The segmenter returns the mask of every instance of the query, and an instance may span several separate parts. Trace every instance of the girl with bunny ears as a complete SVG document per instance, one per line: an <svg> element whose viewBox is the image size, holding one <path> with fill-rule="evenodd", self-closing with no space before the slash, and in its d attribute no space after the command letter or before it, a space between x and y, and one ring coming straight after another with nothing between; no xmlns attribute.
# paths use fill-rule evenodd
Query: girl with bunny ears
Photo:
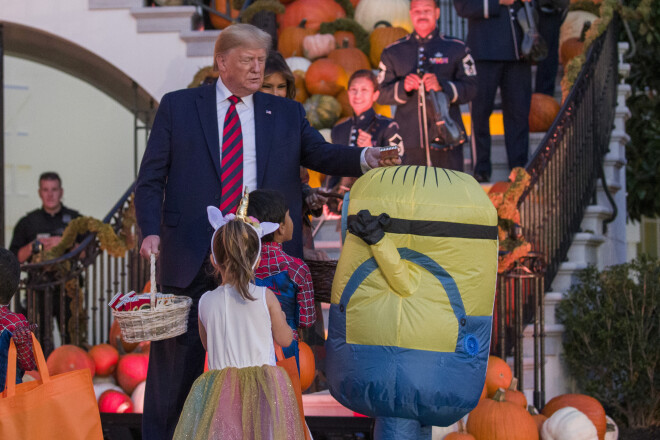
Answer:
<svg viewBox="0 0 660 440"><path fill-rule="evenodd" d="M196 379L187 398L174 435L174 439L228 439L243 438L273 440L286 439L296 440L305 438L295 393L285 369L277 367L273 341L282 346L289 346L293 337L279 303L272 291L254 285L254 268L259 261L261 237L278 229L278 224L264 222L260 224L254 219L246 216L247 198L246 193L236 215L231 214L224 216L216 207L207 207L209 221L215 230L211 241L212 256L211 260L221 284L214 290L206 292L200 299L198 322L201 340L208 353L209 370Z"/></svg>

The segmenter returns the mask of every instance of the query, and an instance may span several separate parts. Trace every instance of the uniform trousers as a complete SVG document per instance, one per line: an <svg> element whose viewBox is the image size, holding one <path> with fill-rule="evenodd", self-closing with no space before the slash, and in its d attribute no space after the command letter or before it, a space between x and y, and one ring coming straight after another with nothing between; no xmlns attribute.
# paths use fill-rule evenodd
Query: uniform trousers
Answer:
<svg viewBox="0 0 660 440"><path fill-rule="evenodd" d="M476 61L478 86L477 94L472 103L472 117L475 140L476 154L475 174L490 176L492 172L491 155L491 140L489 119L494 107L496 92L499 86L501 92L505 142L509 168L524 167L528 161L529 141L529 115L531 96L531 67L528 63L519 61L483 61Z"/></svg>
<svg viewBox="0 0 660 440"><path fill-rule="evenodd" d="M188 296L193 299L189 315L187 332L177 337L151 342L142 424L142 439L147 440L168 440L172 438L184 404L193 383L203 372L206 353L200 339L198 327L198 305L200 297L207 291L214 289L218 285L212 274L212 268L207 258L190 285L185 288L162 286L162 292Z"/></svg>

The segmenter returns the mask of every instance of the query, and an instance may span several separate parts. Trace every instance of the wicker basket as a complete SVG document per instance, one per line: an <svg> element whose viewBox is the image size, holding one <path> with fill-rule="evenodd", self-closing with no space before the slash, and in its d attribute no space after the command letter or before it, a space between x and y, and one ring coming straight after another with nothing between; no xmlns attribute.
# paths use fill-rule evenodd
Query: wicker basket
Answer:
<svg viewBox="0 0 660 440"><path fill-rule="evenodd" d="M309 267L313 283L315 300L318 301L330 303L331 301L331 295L332 285L337 264L336 260L323 261L317 260L305 260L305 262Z"/></svg>
<svg viewBox="0 0 660 440"><path fill-rule="evenodd" d="M152 253L151 258L151 308L146 310L128 311L120 311L112 310L114 318L118 321L123 339L127 342L156 341L171 338L187 332L188 319L192 298L185 296L174 296L170 304L157 306L156 300L155 257Z"/></svg>

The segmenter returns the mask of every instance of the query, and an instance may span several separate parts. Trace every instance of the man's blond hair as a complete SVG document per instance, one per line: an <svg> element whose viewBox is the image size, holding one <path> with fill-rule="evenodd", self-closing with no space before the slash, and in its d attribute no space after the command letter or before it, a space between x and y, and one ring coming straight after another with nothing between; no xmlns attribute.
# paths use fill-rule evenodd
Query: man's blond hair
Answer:
<svg viewBox="0 0 660 440"><path fill-rule="evenodd" d="M235 48L240 47L251 49L263 49L267 51L271 48L272 43L272 39L270 35L264 31L250 24L238 23L229 26L221 31L215 43L213 58L213 71L218 72L217 56L226 53Z"/></svg>

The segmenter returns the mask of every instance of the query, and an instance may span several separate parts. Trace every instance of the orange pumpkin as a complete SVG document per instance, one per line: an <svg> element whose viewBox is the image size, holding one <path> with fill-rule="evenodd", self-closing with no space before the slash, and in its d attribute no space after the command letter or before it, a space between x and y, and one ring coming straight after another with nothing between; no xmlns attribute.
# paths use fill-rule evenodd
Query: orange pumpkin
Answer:
<svg viewBox="0 0 660 440"><path fill-rule="evenodd" d="M305 26L307 20L303 19L297 26L290 26L282 29L278 38L278 51L286 58L293 56L303 56L303 41L306 36L313 35L314 31L310 29L306 29Z"/></svg>
<svg viewBox="0 0 660 440"><path fill-rule="evenodd" d="M352 47L356 47L355 36L352 32L343 30L339 30L333 33L336 43L337 47Z"/></svg>
<svg viewBox="0 0 660 440"><path fill-rule="evenodd" d="M89 354L93 359L95 366L95 374L99 376L107 376L113 373L119 360L119 354L116 348L115 348L109 344L99 344L94 346L90 349Z"/></svg>
<svg viewBox="0 0 660 440"><path fill-rule="evenodd" d="M148 367L149 358L148 355L140 353L129 353L120 358L117 368L117 379L118 383L127 394L131 394L140 382L146 380Z"/></svg>
<svg viewBox="0 0 660 440"><path fill-rule="evenodd" d="M293 72L295 80L295 85L296 91L295 96L295 100L300 103L304 103L308 99L309 95L305 86L305 72L299 71L301 70L297 70Z"/></svg>
<svg viewBox="0 0 660 440"><path fill-rule="evenodd" d="M536 424L529 413L524 408L504 400L504 389L498 389L492 399L482 399L469 415L467 423L467 431L478 440L538 440L539 436Z"/></svg>
<svg viewBox="0 0 660 440"><path fill-rule="evenodd" d="M345 46L341 48L332 50L328 55L328 58L334 61L343 67L349 77L357 70L366 69L370 69L371 66L367 57L360 49Z"/></svg>
<svg viewBox="0 0 660 440"><path fill-rule="evenodd" d="M554 98L548 95L540 93L532 93L529 118L529 128L530 132L545 132L550 128L560 110L560 105Z"/></svg>
<svg viewBox="0 0 660 440"><path fill-rule="evenodd" d="M507 388L510 386L513 376L511 369L507 363L502 359L496 356L489 356L486 375L486 384L488 397L492 397L499 388Z"/></svg>
<svg viewBox="0 0 660 440"><path fill-rule="evenodd" d="M607 429L606 413L599 401L592 397L581 394L564 394L555 397L546 403L541 413L549 418L553 413L562 408L567 407L573 407L585 414L592 422L596 428L599 440L604 440Z"/></svg>
<svg viewBox="0 0 660 440"><path fill-rule="evenodd" d="M216 0L215 3L215 8L218 12L229 15L234 19L238 18L240 11L231 7L231 1L227 2L227 0ZM211 23L215 29L223 29L233 23L232 22L224 18L210 12L209 16ZM227 5L229 2L230 8L229 13L227 13Z"/></svg>
<svg viewBox="0 0 660 440"><path fill-rule="evenodd" d="M523 392L517 389L518 383L518 379L514 377L511 382L511 384L509 388L505 390L505 401L513 403L522 407L523 408L527 408L527 401L526 397Z"/></svg>
<svg viewBox="0 0 660 440"><path fill-rule="evenodd" d="M373 67L377 68L380 62L381 55L384 48L401 38L405 37L408 33L404 28L391 26L388 22L379 22L376 27L371 33L369 37L370 45L369 59Z"/></svg>
<svg viewBox="0 0 660 440"><path fill-rule="evenodd" d="M341 113L341 117L349 117L353 116L353 110L350 104L349 98L348 91L344 89L336 96L337 101L341 104L342 111Z"/></svg>
<svg viewBox="0 0 660 440"><path fill-rule="evenodd" d="M316 32L320 29L321 22L332 22L338 18L342 18L346 16L345 10L335 0L298 0L287 5L284 13L277 16L278 22L280 29L284 29L288 26L296 26L304 19L308 19L305 27Z"/></svg>
<svg viewBox="0 0 660 440"><path fill-rule="evenodd" d="M98 400L99 411L105 413L133 413L133 403L130 397L125 393L114 390L107 390L101 394Z"/></svg>
<svg viewBox="0 0 660 440"><path fill-rule="evenodd" d="M309 95L320 94L335 96L343 89L347 89L348 76L342 66L335 62L327 58L322 58L313 62L308 69L305 75L305 84Z"/></svg>
<svg viewBox="0 0 660 440"><path fill-rule="evenodd" d="M532 405L529 405L527 408L529 413L531 414L538 428L539 433L539 437L541 435L541 431L543 424L543 423L549 418L544 415L539 413L537 409Z"/></svg>
<svg viewBox="0 0 660 440"><path fill-rule="evenodd" d="M90 370L91 376L94 377L96 368L94 361L88 352L77 346L67 344L57 348L47 357L47 364L48 370L51 375L55 375L86 368Z"/></svg>
<svg viewBox="0 0 660 440"><path fill-rule="evenodd" d="M579 38L573 37L564 41L560 47L559 58L560 62L565 68L571 60L575 57L583 53L584 49L584 41Z"/></svg>
<svg viewBox="0 0 660 440"><path fill-rule="evenodd" d="M487 391L487 387L485 381L484 384L481 395L480 396L480 400L488 397Z"/></svg>
<svg viewBox="0 0 660 440"><path fill-rule="evenodd" d="M472 434L469 434L465 428L465 425L462 419L459 419L457 423L458 427L458 431L447 434L444 438L444 440L476 440Z"/></svg>
<svg viewBox="0 0 660 440"><path fill-rule="evenodd" d="M301 390L304 391L312 384L316 373L315 366L315 360L314 355L309 345L300 340L298 344L299 348L299 360L300 376Z"/></svg>
<svg viewBox="0 0 660 440"><path fill-rule="evenodd" d="M118 321L114 320L112 324L110 329L109 336L109 343L118 350L120 354L130 353L132 351L137 347L139 343L131 343L125 342L121 334L121 330ZM121 343L118 342L121 341Z"/></svg>

